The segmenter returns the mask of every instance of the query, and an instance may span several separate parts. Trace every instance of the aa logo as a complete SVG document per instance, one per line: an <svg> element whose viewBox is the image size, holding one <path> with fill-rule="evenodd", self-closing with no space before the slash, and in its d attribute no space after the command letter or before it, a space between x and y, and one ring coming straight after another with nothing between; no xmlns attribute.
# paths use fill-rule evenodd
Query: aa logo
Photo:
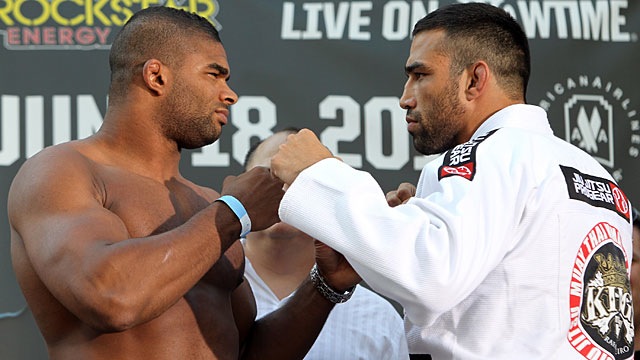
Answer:
<svg viewBox="0 0 640 360"><path fill-rule="evenodd" d="M640 118L634 104L633 93L618 86L613 82L598 76L581 75L560 80L547 90L538 105L546 110L551 125L556 135L582 149L607 168L616 181L620 182L623 178L625 172L622 167L635 161L640 155ZM626 169L631 170L631 166Z"/></svg>
<svg viewBox="0 0 640 360"><path fill-rule="evenodd" d="M614 167L614 145L613 120L613 107L603 96L597 95L588 95L574 94L565 104L564 117L566 132L566 140L588 152L601 163L609 167Z"/></svg>

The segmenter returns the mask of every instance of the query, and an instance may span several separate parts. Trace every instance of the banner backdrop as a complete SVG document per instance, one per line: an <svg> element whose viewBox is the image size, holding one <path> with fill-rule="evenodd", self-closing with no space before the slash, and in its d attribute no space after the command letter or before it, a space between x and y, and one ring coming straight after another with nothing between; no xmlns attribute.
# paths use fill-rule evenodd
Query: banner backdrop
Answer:
<svg viewBox="0 0 640 360"><path fill-rule="evenodd" d="M181 166L184 175L198 183L219 189L225 176L241 172L245 154L252 143L282 127L293 126L312 128L329 148L350 165L372 173L386 192L393 189L401 182L417 182L419 171L428 159L414 151L398 101L405 81L404 68L414 23L430 11L455 1L383 0L372 1L178 0L0 0L0 199L6 204L7 191L18 168L25 160L46 146L88 136L98 129L105 113L109 80L108 51L116 32L135 11L150 6L172 6L196 12L210 19L220 31L231 66L231 85L240 97L218 142L201 150L185 152ZM556 135L586 150L606 167L637 206L640 198L638 157L640 153L640 78L636 73L640 58L638 35L640 28L640 2L629 0L485 0L512 13L526 31L532 51L532 73L527 100L547 110ZM0 206L0 359L46 359L46 350L13 274L10 256L10 237L5 205Z"/></svg>

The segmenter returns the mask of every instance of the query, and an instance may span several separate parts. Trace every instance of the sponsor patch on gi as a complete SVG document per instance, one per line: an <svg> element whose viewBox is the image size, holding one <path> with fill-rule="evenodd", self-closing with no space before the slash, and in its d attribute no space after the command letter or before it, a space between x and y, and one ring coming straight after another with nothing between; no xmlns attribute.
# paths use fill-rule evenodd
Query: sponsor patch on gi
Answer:
<svg viewBox="0 0 640 360"><path fill-rule="evenodd" d="M476 158L476 152L478 145L491 135L497 131L497 129L462 144L456 146L448 151L445 155L443 163L439 168L438 175L438 180L452 176L459 176L471 181L474 177L477 169Z"/></svg>
<svg viewBox="0 0 640 360"><path fill-rule="evenodd" d="M586 359L605 359L609 360L627 359L633 355L634 343L633 307L625 253L622 243L622 237L618 229L606 222L601 222L594 226L585 237L579 249L572 269L570 287L570 314L571 323L567 338L571 346Z"/></svg>
<svg viewBox="0 0 640 360"><path fill-rule="evenodd" d="M615 212L624 218L625 220L630 221L631 214L631 210L628 199L622 190L613 182L607 179L602 178L582 173L574 168L559 165L564 175L570 198L588 203L593 206L606 208Z"/></svg>

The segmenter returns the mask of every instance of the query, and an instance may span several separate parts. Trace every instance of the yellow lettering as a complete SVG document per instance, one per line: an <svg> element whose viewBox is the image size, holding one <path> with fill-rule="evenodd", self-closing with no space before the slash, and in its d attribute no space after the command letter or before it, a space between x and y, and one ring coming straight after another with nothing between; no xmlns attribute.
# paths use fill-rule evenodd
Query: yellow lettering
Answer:
<svg viewBox="0 0 640 360"><path fill-rule="evenodd" d="M67 0L53 0L51 4L51 15L54 20L59 24L64 25L74 26L80 24L84 20L84 16L81 14L79 14L74 17L70 19L66 18L60 13L58 9L61 3L69 1ZM83 6L83 0L72 0L68 2L74 3L81 7Z"/></svg>
<svg viewBox="0 0 640 360"><path fill-rule="evenodd" d="M141 9L145 9L151 6L149 5L151 4L159 4L160 0L139 0L141 4Z"/></svg>
<svg viewBox="0 0 640 360"><path fill-rule="evenodd" d="M45 0L36 0L36 2L40 4L42 8L42 13L36 18L32 20L24 16L22 12L22 5L26 3L26 0L17 0L15 3L14 9L13 11L15 19L22 25L27 25L38 26L43 24L48 19L50 14L50 10L49 3Z"/></svg>
<svg viewBox="0 0 640 360"><path fill-rule="evenodd" d="M94 20L93 11L92 6L93 8L93 1L88 1L85 7L85 16L86 20L85 21L85 25L89 25L89 26L94 24Z"/></svg>
<svg viewBox="0 0 640 360"><path fill-rule="evenodd" d="M113 14L110 17L114 25L119 26L123 26L129 18L133 15L133 11L131 11L129 7L131 7L133 3L129 0L115 0L111 2L111 7L116 14ZM120 18L117 14L121 14L124 16ZM126 7L121 6L119 3L123 3Z"/></svg>
<svg viewBox="0 0 640 360"><path fill-rule="evenodd" d="M122 26L132 17L139 7L143 9L153 6L164 6L179 9L197 14L212 21L219 10L217 1L213 0L82 0L0 0L0 24L6 27L20 25L24 27L31 27L35 28L54 23L61 26L74 27L84 26L88 28L118 26ZM38 37L42 36L48 43L51 37L50 31L44 32L41 28L31 34ZM74 29L74 37L79 36L84 43L90 38L83 30ZM68 41L68 32L61 38Z"/></svg>
<svg viewBox="0 0 640 360"><path fill-rule="evenodd" d="M214 1L208 0L191 0L191 11L196 13L203 17L208 19L212 19L216 13L217 10ZM200 5L204 5L204 9L200 10Z"/></svg>
<svg viewBox="0 0 640 360"><path fill-rule="evenodd" d="M91 26L96 22L96 18L103 24L107 26L111 26L111 22L109 20L102 11L102 9L106 4L109 0L100 0L94 3L94 0L86 0L85 6L86 25Z"/></svg>
<svg viewBox="0 0 640 360"><path fill-rule="evenodd" d="M189 6L180 6L176 5L174 0L168 0L165 6L167 7L179 9L187 11Z"/></svg>
<svg viewBox="0 0 640 360"><path fill-rule="evenodd" d="M7 0L4 2L5 6L1 8L0 9L0 18L2 22L9 26L14 25L14 23L12 19L8 16L8 14L12 6L12 4L13 0Z"/></svg>
<svg viewBox="0 0 640 360"><path fill-rule="evenodd" d="M110 1L108 0L100 0L94 4L93 11L94 15L101 21L101 23L107 26L111 26L112 24L108 17L102 12L102 8Z"/></svg>

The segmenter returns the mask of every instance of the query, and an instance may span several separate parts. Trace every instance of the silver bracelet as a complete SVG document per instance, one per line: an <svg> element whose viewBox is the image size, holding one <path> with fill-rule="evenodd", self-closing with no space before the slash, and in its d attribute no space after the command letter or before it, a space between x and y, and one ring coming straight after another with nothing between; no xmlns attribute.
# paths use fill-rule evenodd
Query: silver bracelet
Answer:
<svg viewBox="0 0 640 360"><path fill-rule="evenodd" d="M355 285L348 289L343 293L337 292L327 284L325 280L320 273L315 263L310 272L310 276L313 283L322 296L334 304L343 303L350 299L356 287Z"/></svg>

